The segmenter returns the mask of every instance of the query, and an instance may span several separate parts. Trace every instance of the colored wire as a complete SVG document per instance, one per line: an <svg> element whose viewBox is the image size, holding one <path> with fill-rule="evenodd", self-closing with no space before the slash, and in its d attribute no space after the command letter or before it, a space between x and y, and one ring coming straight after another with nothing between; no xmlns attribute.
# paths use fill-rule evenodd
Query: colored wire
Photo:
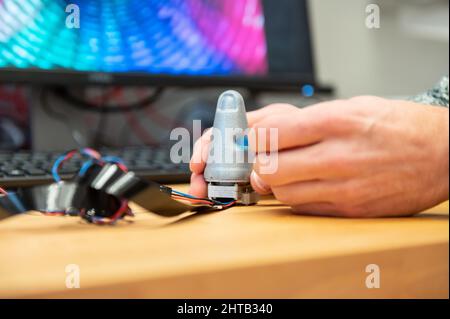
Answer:
<svg viewBox="0 0 450 319"><path fill-rule="evenodd" d="M128 168L125 166L124 162L120 157L114 156L106 156L101 158L101 161L108 163L116 164L122 171L127 172L128 172Z"/></svg>
<svg viewBox="0 0 450 319"><path fill-rule="evenodd" d="M76 150L72 150L62 155L56 159L51 170L53 178L54 178L55 182L59 182L61 181L61 177L59 176L58 171L61 165L66 161L72 158L77 152Z"/></svg>
<svg viewBox="0 0 450 319"><path fill-rule="evenodd" d="M63 154L56 159L53 165L51 170L53 178L55 182L59 182L61 181L61 177L59 175L58 171L62 164L67 161L74 157L77 154L79 154L95 160L100 160L101 158L101 154L97 151L93 149L89 148L84 148L82 149L69 151Z"/></svg>
<svg viewBox="0 0 450 319"><path fill-rule="evenodd" d="M117 212L111 217L110 216L110 221L113 222L114 222L121 218L127 213L128 209L128 202L127 200L123 200L121 206Z"/></svg>
<svg viewBox="0 0 450 319"><path fill-rule="evenodd" d="M77 150L72 150L65 153L58 157L52 168L52 175L56 182L61 181L58 171L61 165L66 161L70 159L77 154L88 157L88 160L83 163L78 173L79 176L84 176L92 165L97 164L102 166L109 162L116 165L124 172L128 172L128 169L122 159L116 156L106 156L102 157L100 153L93 149L89 148L84 148ZM99 217L90 214L83 210L76 214L91 223L99 225L113 225L120 219L127 215L134 215L129 207L128 200L122 200L120 208L110 217ZM225 202L218 201L214 199L202 198L168 188L171 192L171 197L176 200L186 201L193 205L204 205L214 207L227 208L236 204L236 200ZM67 212L54 211L56 212L44 212L45 215L52 216L60 216L67 215ZM2 193L6 194L5 190L1 189Z"/></svg>
<svg viewBox="0 0 450 319"><path fill-rule="evenodd" d="M101 159L102 156L101 155L99 152L91 148L84 148L80 150L80 152L81 154L86 155L93 158L98 160Z"/></svg>
<svg viewBox="0 0 450 319"><path fill-rule="evenodd" d="M172 190L172 193L178 195L185 197L196 199L194 198L197 198L189 194L174 190Z"/></svg>
<svg viewBox="0 0 450 319"><path fill-rule="evenodd" d="M128 172L128 169L121 158L114 156L108 156L102 157L98 151L90 148L85 148L81 149L68 151L57 158L52 168L52 174L55 181L60 183L61 179L57 171L65 161L69 160L77 154L90 158L84 162L79 171L79 176L84 176L91 166L95 164L103 165L106 163L112 163L117 165L123 172ZM123 200L119 209L110 217L103 217L89 216L83 211L77 214L84 218L90 222L100 225L109 224L114 224L119 219L126 215L133 215L129 207L127 200ZM48 216L62 216L67 215L67 212L57 211L53 212L42 212Z"/></svg>
<svg viewBox="0 0 450 319"><path fill-rule="evenodd" d="M225 207L225 206L228 207L233 205L237 202L234 200L227 202L222 202L215 200L207 198L201 198L193 196L189 194L174 190L172 190L172 197L178 199L179 199L196 202L201 202L206 203L210 205L217 205Z"/></svg>
<svg viewBox="0 0 450 319"><path fill-rule="evenodd" d="M125 112L124 115L129 127L131 128L133 134L143 142L143 144L156 146L160 144L152 135L142 124L136 116L135 112ZM114 92L114 99L118 101L123 101L127 99L124 95L123 89L118 91Z"/></svg>
<svg viewBox="0 0 450 319"><path fill-rule="evenodd" d="M96 159L98 158L92 159L92 158L87 161L84 162L81 167L78 174L80 176L84 176L91 166L95 164L98 164L102 166L106 163L111 163L115 164L124 172L128 172L128 169L124 162L121 158L114 156L106 156L99 159Z"/></svg>
<svg viewBox="0 0 450 319"><path fill-rule="evenodd" d="M103 167L105 163L113 163L117 165L123 172L127 172L129 171L127 167L122 161L123 160L117 161L111 161L106 157L99 160L93 160L91 159L83 163L78 173L78 176L83 177L91 167L95 164L97 164Z"/></svg>
<svg viewBox="0 0 450 319"><path fill-rule="evenodd" d="M192 199L179 196L175 195L171 197L174 199L176 199L191 202L189 203L196 204L212 205L214 204L210 201L206 201L198 199Z"/></svg>
<svg viewBox="0 0 450 319"><path fill-rule="evenodd" d="M128 205L129 204L127 200L123 200L119 209L110 217L101 217L91 216L88 214L84 212L82 212L81 217L88 221L89 222L98 225L113 225L120 219L126 216L126 215L133 216L133 215Z"/></svg>
<svg viewBox="0 0 450 319"><path fill-rule="evenodd" d="M8 196L8 192L7 194L6 190L4 190L4 189L0 187L0 194L2 194L6 196Z"/></svg>
<svg viewBox="0 0 450 319"><path fill-rule="evenodd" d="M96 162L97 161L91 159L89 160L84 162L81 167L79 171L78 175L82 177L83 176L84 176L91 166L95 164Z"/></svg>

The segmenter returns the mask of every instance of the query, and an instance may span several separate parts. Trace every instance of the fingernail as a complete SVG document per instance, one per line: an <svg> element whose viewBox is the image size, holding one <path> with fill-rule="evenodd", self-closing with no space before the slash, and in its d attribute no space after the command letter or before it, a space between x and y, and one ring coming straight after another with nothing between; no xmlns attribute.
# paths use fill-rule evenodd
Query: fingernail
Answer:
<svg viewBox="0 0 450 319"><path fill-rule="evenodd" d="M260 193L265 194L267 194L271 192L270 186L265 183L254 170L251 174L251 179L256 189L255 190Z"/></svg>

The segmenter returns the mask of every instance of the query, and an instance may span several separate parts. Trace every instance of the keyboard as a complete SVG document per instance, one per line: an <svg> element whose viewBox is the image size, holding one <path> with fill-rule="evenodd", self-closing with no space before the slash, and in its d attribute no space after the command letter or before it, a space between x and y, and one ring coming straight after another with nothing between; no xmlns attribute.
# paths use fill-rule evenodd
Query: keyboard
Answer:
<svg viewBox="0 0 450 319"><path fill-rule="evenodd" d="M139 147L120 149L100 149L102 155L116 156L121 158L130 171L136 172L138 176L160 183L177 183L188 182L190 177L189 164L176 164L172 163L169 157L170 149L159 149ZM0 152L0 186L4 188L19 187L48 183L53 181L51 171L54 161L64 152L55 151L51 152ZM77 156L63 164L59 172L62 179L71 179L79 170L84 160L82 157Z"/></svg>

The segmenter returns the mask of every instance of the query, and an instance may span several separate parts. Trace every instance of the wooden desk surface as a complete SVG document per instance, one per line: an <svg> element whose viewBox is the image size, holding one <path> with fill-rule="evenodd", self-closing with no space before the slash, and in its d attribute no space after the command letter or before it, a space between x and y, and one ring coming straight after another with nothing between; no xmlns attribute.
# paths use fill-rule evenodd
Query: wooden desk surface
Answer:
<svg viewBox="0 0 450 319"><path fill-rule="evenodd" d="M101 227L85 224L75 217L48 217L35 214L19 216L0 222L0 297L58 297L204 298L216 297L249 298L358 297L436 297L449 298L449 205L445 203L413 218L365 219L347 219L299 216L272 199L264 199L258 206L233 208L223 212L199 215L186 214L176 218L162 218L139 210L133 223L123 223L115 227ZM69 263L80 266L80 289L66 289L66 267ZM365 284L368 274L365 267L370 264L379 265L381 288L369 290Z"/></svg>

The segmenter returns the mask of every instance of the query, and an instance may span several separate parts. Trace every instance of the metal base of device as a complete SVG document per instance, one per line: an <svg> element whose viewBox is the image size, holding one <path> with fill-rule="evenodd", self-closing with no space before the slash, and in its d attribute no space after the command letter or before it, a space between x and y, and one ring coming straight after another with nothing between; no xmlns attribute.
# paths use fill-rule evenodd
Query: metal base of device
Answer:
<svg viewBox="0 0 450 319"><path fill-rule="evenodd" d="M259 195L254 191L250 184L226 183L208 183L208 197L211 199L221 200L226 199L235 200L244 205L252 205L257 203L259 199Z"/></svg>

